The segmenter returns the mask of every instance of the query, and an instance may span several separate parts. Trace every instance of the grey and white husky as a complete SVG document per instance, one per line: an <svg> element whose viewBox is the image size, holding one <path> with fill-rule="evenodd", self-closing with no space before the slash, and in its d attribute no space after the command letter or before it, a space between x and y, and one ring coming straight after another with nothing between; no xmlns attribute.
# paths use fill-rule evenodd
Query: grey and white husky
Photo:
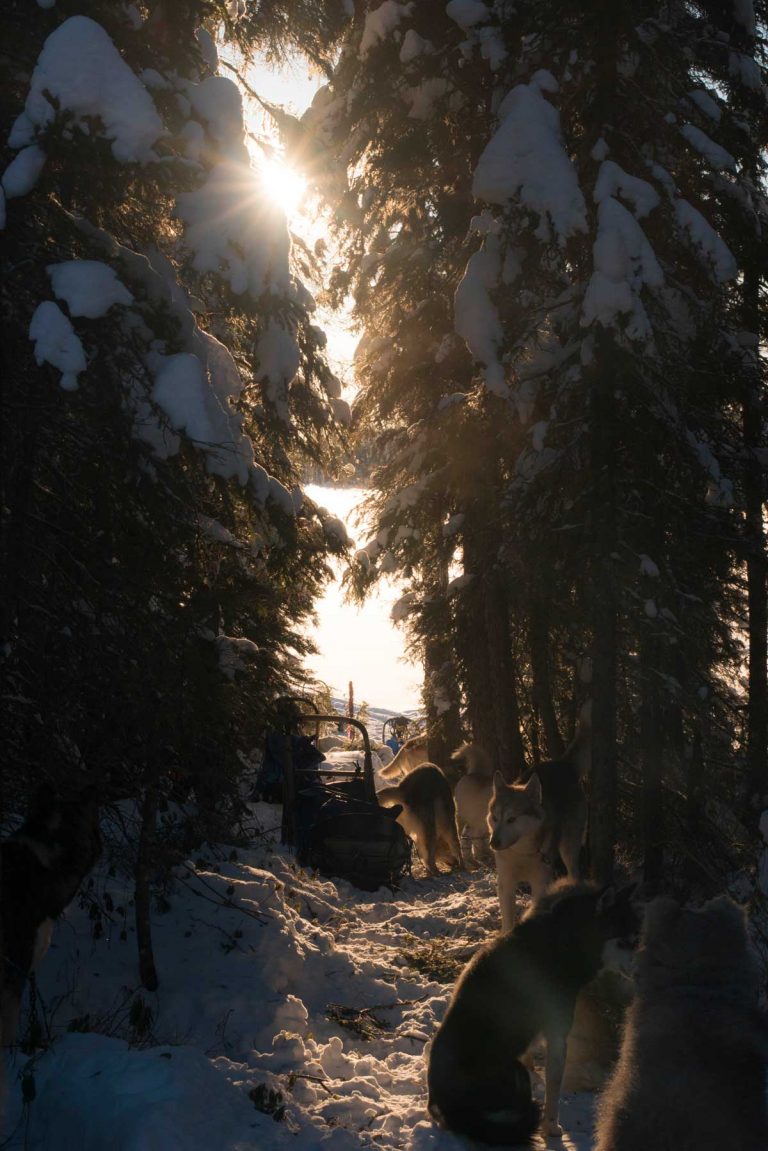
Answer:
<svg viewBox="0 0 768 1151"><path fill-rule="evenodd" d="M669 898L655 899L647 908L637 966L637 994L627 1016L619 1061L599 1104L596 1151L646 1151L650 1148L672 1148L676 1151L764 1151L768 1146L768 1109L765 1072L768 1065L768 1019L758 1008L759 970L749 942L743 910L722 895L697 910L685 909Z"/></svg>
<svg viewBox="0 0 768 1151"><path fill-rule="evenodd" d="M415 841L419 855L431 876L438 875L437 861L440 857L452 866L465 867L457 830L455 804L450 785L440 768L431 763L423 763L395 785L378 791L377 798L382 806L402 805L403 809L396 819Z"/></svg>
<svg viewBox="0 0 768 1151"><path fill-rule="evenodd" d="M529 883L534 901L554 878L557 862L561 861L569 878L579 879L579 858L586 831L587 807L582 781L591 747L591 733L588 711L583 709L579 730L573 742L560 759L539 763L524 782L507 784L500 772L495 773L487 816L491 847L495 855L502 930L509 930L516 922L516 891L521 882Z"/></svg>
<svg viewBox="0 0 768 1151"><path fill-rule="evenodd" d="M0 1035L4 1046L15 1042L20 1002L27 978L48 949L55 920L73 899L83 879L95 864L101 849L98 800L95 787L89 786L64 799L42 787L32 802L26 819L19 829L0 844L0 914L2 918L2 965L0 969Z"/></svg>
<svg viewBox="0 0 768 1151"><path fill-rule="evenodd" d="M561 1135L558 1119L560 1089L565 1065L567 1043L578 993L607 965L627 972L640 920L632 902L633 888L602 890L564 880L553 886L514 929L479 950L461 974L444 1018L431 1044L428 1067L429 1113L443 1128L492 1144L527 1143L539 1125L540 1107L532 1098L530 1074L521 1060L532 1043L542 1035L546 1038L545 1091L543 1129L547 1135Z"/></svg>

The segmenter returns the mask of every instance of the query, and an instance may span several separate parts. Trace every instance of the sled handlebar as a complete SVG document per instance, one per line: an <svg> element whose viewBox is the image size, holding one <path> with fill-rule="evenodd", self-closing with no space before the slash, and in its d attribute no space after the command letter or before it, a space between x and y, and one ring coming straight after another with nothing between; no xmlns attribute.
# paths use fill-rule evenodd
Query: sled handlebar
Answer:
<svg viewBox="0 0 768 1151"><path fill-rule="evenodd" d="M370 741L366 726L360 721L353 718L337 715L312 714L296 716L296 722L300 724L304 722L308 723L331 722L337 725L341 722L352 725L360 731L363 739L364 751L364 777L366 788L370 799L375 799L375 789Z"/></svg>

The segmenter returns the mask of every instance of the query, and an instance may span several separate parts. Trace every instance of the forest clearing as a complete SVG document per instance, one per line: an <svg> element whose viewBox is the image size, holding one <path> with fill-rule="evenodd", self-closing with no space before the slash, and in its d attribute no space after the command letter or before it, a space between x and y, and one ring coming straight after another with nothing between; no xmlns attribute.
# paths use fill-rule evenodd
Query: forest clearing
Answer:
<svg viewBox="0 0 768 1151"><path fill-rule="evenodd" d="M768 1145L765 1031L768 870L768 605L766 339L768 244L768 0L514 0L3 0L0 27L0 846L2 1038L9 1147L123 1149L322 1145L460 1149L459 1130L493 1143L528 1126L553 1139L579 1151L638 1151L652 1117L677 1151L760 1151ZM593 1122L594 1095L560 1089L575 1004L598 971L630 969L636 994L617 1012L611 1077ZM368 700L354 696L352 658L375 665L387 692L372 701L419 721L368 758ZM356 606L387 602L386 639L367 641L357 620L325 626L334 588ZM331 785L315 744L340 736L349 772ZM328 495L365 493L352 530ZM544 1081L524 1063L532 1035L545 1034ZM398 657L410 659L419 683L401 692ZM334 650L330 682L317 672L320 645ZM285 99L273 97L275 76L294 74ZM680 1045L653 1045L666 1029Z"/></svg>
<svg viewBox="0 0 768 1151"><path fill-rule="evenodd" d="M289 853L274 848L275 831L247 849L206 846L174 870L161 913L153 915L160 988L151 994L137 986L130 885L99 870L80 907L71 909L39 974L38 1024L47 1037L60 1036L49 1053L10 1065L9 1148L103 1151L107 1145L125 1151L235 1151L248 1147L434 1149L461 1151L463 1140L436 1129L427 1115L424 1047L443 1012L454 977L473 950L498 930L493 874L446 874L438 879L408 878L401 891L368 893L297 870ZM587 1151L591 1128L592 1094L568 1096L563 1109L566 1148ZM275 829L280 809L262 803L252 808L253 828ZM24 1075L35 1082L35 1098L22 1110Z"/></svg>

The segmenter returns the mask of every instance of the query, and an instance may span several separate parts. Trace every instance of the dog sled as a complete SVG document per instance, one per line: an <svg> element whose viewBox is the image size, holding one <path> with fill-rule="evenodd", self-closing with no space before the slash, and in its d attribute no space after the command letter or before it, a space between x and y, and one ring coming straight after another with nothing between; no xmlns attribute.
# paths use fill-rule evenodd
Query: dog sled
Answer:
<svg viewBox="0 0 768 1151"><path fill-rule="evenodd" d="M265 756L257 785L260 794L270 802L283 802L281 842L293 849L301 866L315 869L326 877L342 879L365 891L373 891L382 886L397 887L411 866L411 841L396 819L403 807L380 808L376 796L370 742L366 726L357 720L345 718L344 722L360 731L363 742L362 760L351 766L329 763L302 729L325 722L339 723L339 715L296 714L285 725L283 731L269 733Z"/></svg>

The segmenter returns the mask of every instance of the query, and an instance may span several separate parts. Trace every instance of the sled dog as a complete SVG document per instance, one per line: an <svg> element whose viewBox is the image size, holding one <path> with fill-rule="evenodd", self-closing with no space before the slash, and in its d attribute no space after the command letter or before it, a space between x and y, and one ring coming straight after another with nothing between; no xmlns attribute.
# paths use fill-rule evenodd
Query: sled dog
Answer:
<svg viewBox="0 0 768 1151"><path fill-rule="evenodd" d="M637 963L637 994L627 1016L619 1061L598 1106L596 1151L639 1151L662 1146L681 1151L764 1151L768 1146L768 1104L766 1100L766 1067L768 1063L768 1021L757 1005L760 980L758 967L748 939L744 912L726 896L719 896L697 910L686 909L664 896L648 904Z"/></svg>
<svg viewBox="0 0 768 1151"><path fill-rule="evenodd" d="M581 722L575 739L561 758L541 763L527 775L526 781L507 784L499 771L494 776L488 815L491 847L495 854L502 930L513 928L516 918L516 891L521 882L529 883L534 901L554 877L558 858L571 879L579 879L579 857L586 830L587 804L581 781L591 742L587 710L583 708Z"/></svg>
<svg viewBox="0 0 768 1151"><path fill-rule="evenodd" d="M88 787L66 800L56 796L48 789L41 788L32 803L26 819L19 829L0 844L2 939L3 947L0 996L0 1025L3 1046L15 1042L20 1002L28 975L38 965L48 948L55 920L73 899L83 879L95 864L101 848L98 820L99 813L95 787Z"/></svg>
<svg viewBox="0 0 768 1151"><path fill-rule="evenodd" d="M482 747L474 744L465 744L453 753L451 760L466 772L457 782L454 791L458 823L464 856L478 863L489 863L493 860L489 843L488 812L493 790L493 772L489 757Z"/></svg>
<svg viewBox="0 0 768 1151"><path fill-rule="evenodd" d="M407 740L390 762L379 772L384 779L396 779L412 771L419 766L428 762L428 737L426 733L422 733Z"/></svg>
<svg viewBox="0 0 768 1151"><path fill-rule="evenodd" d="M455 805L450 786L442 771L434 764L424 763L395 785L378 791L378 801L383 806L403 805L403 811L396 817L407 833L415 840L418 852L430 875L438 875L437 858L441 857L451 864L463 869L464 864L457 830Z"/></svg>
<svg viewBox="0 0 768 1151"><path fill-rule="evenodd" d="M541 1107L532 1098L530 1074L521 1060L533 1041L543 1034L546 1041L545 1090L542 1128L547 1135L561 1135L558 1118L560 1088L565 1064L567 1040L579 991L607 965L627 971L639 921L631 900L634 889L597 888L564 880L553 886L512 931L479 949L460 976L444 1019L432 1041L428 1066L429 1112L438 1124L455 1132L493 1145L528 1143L539 1124Z"/></svg>

